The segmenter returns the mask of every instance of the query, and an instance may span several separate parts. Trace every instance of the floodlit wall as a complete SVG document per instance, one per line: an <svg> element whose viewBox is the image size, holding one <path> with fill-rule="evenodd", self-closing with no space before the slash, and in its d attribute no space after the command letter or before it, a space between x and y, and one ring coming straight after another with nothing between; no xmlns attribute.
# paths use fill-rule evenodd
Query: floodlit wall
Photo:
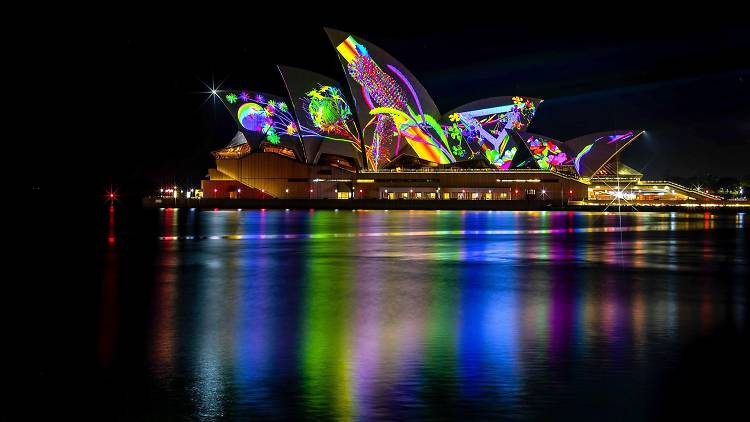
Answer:
<svg viewBox="0 0 750 422"><path fill-rule="evenodd" d="M337 190L345 188L346 183L352 181L353 173L336 167L326 166L311 166L275 154L265 153L255 153L239 159L231 160L216 160L217 167L215 171L220 175L225 175L234 180L236 185L243 185L261 192L274 198L307 198L320 199L336 197ZM212 191L210 184L203 188L208 197ZM221 177L218 181L226 181L225 177Z"/></svg>

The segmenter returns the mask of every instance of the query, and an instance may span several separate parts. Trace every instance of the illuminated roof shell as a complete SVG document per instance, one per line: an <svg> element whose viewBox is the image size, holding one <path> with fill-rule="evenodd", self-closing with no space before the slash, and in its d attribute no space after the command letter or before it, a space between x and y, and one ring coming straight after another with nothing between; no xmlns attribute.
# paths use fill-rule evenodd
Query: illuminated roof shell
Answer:
<svg viewBox="0 0 750 422"><path fill-rule="evenodd" d="M301 161L305 161L306 156L303 145L298 133L298 125L287 99L280 96L260 92L243 90L242 91L224 90L216 94L224 105L229 111L252 150L262 150L266 148L282 148L293 152L296 158Z"/></svg>
<svg viewBox="0 0 750 422"><path fill-rule="evenodd" d="M361 168L363 164L363 155L361 145L361 136L354 120L353 112L349 105L349 101L344 91L335 80L311 71L287 66L278 66L291 100L299 126L299 133L305 148L307 163L317 164L323 154L335 155L350 158Z"/></svg>
<svg viewBox="0 0 750 422"><path fill-rule="evenodd" d="M357 112L359 126L362 133L368 167L372 169L383 167L402 153L440 164L455 162L450 143L438 123L440 114L435 104L423 86L408 69L382 49L363 39L335 29L325 28L326 32L336 51L344 70Z"/></svg>
<svg viewBox="0 0 750 422"><path fill-rule="evenodd" d="M616 130L618 131L597 132L572 139L565 142L565 146L574 157L573 162L577 173L584 178L590 178L599 170L611 159L625 148L643 133L642 131L628 130Z"/></svg>

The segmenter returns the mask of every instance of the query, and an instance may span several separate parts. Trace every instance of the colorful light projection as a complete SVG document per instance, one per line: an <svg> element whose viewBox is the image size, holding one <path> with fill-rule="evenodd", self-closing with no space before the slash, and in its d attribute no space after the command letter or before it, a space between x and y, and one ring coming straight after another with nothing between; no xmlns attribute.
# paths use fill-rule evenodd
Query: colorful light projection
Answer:
<svg viewBox="0 0 750 422"><path fill-rule="evenodd" d="M279 66L279 70L283 78L299 123L299 133L305 146L307 163L317 163L322 154L336 155L353 158L360 167L362 166L362 145L359 133L355 124L352 110L346 100L342 90L336 81L314 72L291 67Z"/></svg>
<svg viewBox="0 0 750 422"><path fill-rule="evenodd" d="M272 145L291 149L299 159L304 159L305 155L299 135L298 124L284 98L278 96L262 93L247 91L222 91L217 94L223 103L235 118L241 131L253 149L262 149L263 145Z"/></svg>
<svg viewBox="0 0 750 422"><path fill-rule="evenodd" d="M388 164L399 154L408 154L430 162L445 164L455 161L452 150L456 143L451 144L435 117L440 115L434 103L419 82L399 62L379 48L365 41L342 32L330 29L326 29L344 67L349 85L355 100L359 122L363 132L366 159L370 168L376 169Z"/></svg>
<svg viewBox="0 0 750 422"><path fill-rule="evenodd" d="M447 114L448 118L442 125L445 134L460 145L467 145L454 153L457 160L469 160L474 159L481 155L492 165L499 169L509 169L518 149L510 135L510 130L520 130L526 127L531 121L541 100L515 96L513 97L497 97L476 101L457 108ZM461 150L465 150L465 154L455 154Z"/></svg>
<svg viewBox="0 0 750 422"><path fill-rule="evenodd" d="M564 143L538 135L525 133L520 135L526 138L526 143L533 157L541 169L548 170L564 164L570 164L572 160L565 151Z"/></svg>
<svg viewBox="0 0 750 422"><path fill-rule="evenodd" d="M632 130L622 130L611 132L602 132L585 135L565 142L565 146L573 154L572 162L575 167L576 171L581 177L588 178L592 177L597 171L613 157L638 137L642 132L637 133Z"/></svg>
<svg viewBox="0 0 750 422"><path fill-rule="evenodd" d="M347 125L352 114L350 108L343 99L341 91L336 87L325 85L318 85L318 87L310 90L304 99L306 115L312 120L313 126L322 133L326 133L337 134L348 137L353 141L358 142L356 135Z"/></svg>

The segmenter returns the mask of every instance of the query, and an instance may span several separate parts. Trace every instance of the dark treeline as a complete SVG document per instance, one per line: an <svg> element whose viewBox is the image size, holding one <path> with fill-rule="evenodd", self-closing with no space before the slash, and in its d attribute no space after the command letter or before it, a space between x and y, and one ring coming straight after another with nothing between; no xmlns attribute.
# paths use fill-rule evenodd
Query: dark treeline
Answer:
<svg viewBox="0 0 750 422"><path fill-rule="evenodd" d="M717 194L727 199L733 199L742 197L746 197L750 188L750 173L741 177L727 177L717 176L709 174L704 175L687 177L671 176L665 177L669 180L691 188L696 188Z"/></svg>

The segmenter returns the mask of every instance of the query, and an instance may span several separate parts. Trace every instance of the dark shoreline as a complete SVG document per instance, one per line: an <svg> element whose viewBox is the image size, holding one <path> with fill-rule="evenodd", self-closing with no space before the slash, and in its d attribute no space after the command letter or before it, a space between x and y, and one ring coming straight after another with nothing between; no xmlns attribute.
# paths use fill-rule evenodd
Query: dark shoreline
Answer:
<svg viewBox="0 0 750 422"><path fill-rule="evenodd" d="M340 200L332 199L237 199L215 198L192 199L182 198L143 198L142 205L146 208L189 208L212 209L309 209L332 210L338 209L351 210L429 210L514 211L604 211L607 205L583 205L563 204L548 201L468 200L395 200L361 199ZM701 206L689 207L681 205L638 205L635 210L625 204L620 207L621 211L656 212L691 212L734 213L750 211L750 203L742 206L717 206L705 207ZM617 211L617 205L613 204L608 207L608 211Z"/></svg>

